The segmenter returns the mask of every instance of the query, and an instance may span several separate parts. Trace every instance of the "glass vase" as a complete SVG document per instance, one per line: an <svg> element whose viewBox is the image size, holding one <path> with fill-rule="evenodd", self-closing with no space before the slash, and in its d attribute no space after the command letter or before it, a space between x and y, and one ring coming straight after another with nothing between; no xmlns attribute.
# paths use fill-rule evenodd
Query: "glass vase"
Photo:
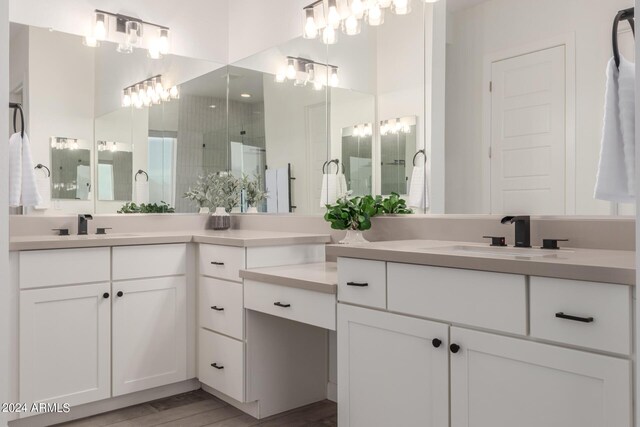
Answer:
<svg viewBox="0 0 640 427"><path fill-rule="evenodd" d="M365 239L362 231L349 229L346 234L345 238L338 242L341 244L357 244L368 243L368 240Z"/></svg>

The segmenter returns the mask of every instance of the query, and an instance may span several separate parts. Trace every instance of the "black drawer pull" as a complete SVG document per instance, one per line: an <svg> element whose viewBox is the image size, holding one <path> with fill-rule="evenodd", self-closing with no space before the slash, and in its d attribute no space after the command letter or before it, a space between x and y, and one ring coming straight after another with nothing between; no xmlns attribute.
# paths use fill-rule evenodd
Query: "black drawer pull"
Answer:
<svg viewBox="0 0 640 427"><path fill-rule="evenodd" d="M347 286L362 287L368 287L369 285L370 284L366 283L350 282L346 282Z"/></svg>
<svg viewBox="0 0 640 427"><path fill-rule="evenodd" d="M224 308L223 307L213 306L210 308L217 311L224 311Z"/></svg>
<svg viewBox="0 0 640 427"><path fill-rule="evenodd" d="M224 262L222 262L212 261L211 263L212 265L223 266L224 264Z"/></svg>
<svg viewBox="0 0 640 427"><path fill-rule="evenodd" d="M216 369L220 370L224 369L224 366L218 365L217 363L213 363L210 365Z"/></svg>
<svg viewBox="0 0 640 427"><path fill-rule="evenodd" d="M287 308L291 307L291 304L284 304L280 302L275 302L274 305L280 307Z"/></svg>
<svg viewBox="0 0 640 427"><path fill-rule="evenodd" d="M555 317L558 318L575 321L586 323L590 323L594 322L594 318L592 317L582 317L570 315L568 315L562 312L555 313Z"/></svg>

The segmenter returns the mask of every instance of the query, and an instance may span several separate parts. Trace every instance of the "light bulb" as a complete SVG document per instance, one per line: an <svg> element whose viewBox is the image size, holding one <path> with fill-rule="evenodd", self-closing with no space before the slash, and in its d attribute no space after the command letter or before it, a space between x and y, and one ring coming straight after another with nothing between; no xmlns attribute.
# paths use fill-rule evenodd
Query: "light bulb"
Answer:
<svg viewBox="0 0 640 427"><path fill-rule="evenodd" d="M177 86L172 86L170 90L169 91L170 97L173 99L179 99L179 91Z"/></svg>
<svg viewBox="0 0 640 427"><path fill-rule="evenodd" d="M73 140L75 141L72 144L71 149L73 150L77 150L79 148L79 144L78 144L77 140Z"/></svg>
<svg viewBox="0 0 640 427"><path fill-rule="evenodd" d="M148 53L149 58L154 59L160 59L162 55L160 53L159 40L151 40L149 44Z"/></svg>
<svg viewBox="0 0 640 427"><path fill-rule="evenodd" d="M163 90L160 94L161 100L166 102L169 101L170 101L170 94L168 90L164 89Z"/></svg>
<svg viewBox="0 0 640 427"><path fill-rule="evenodd" d="M137 46L139 39L140 23L136 21L127 21L125 26L126 32L125 30L126 37L125 35L126 44L132 47Z"/></svg>
<svg viewBox="0 0 640 427"><path fill-rule="evenodd" d="M306 8L305 11L305 19L304 34L304 38L311 39L316 38L318 34L318 30L317 26L315 22L314 9L312 8Z"/></svg>
<svg viewBox="0 0 640 427"><path fill-rule="evenodd" d="M105 13L96 12L95 16L94 37L98 40L105 40L107 34L106 17Z"/></svg>
<svg viewBox="0 0 640 427"><path fill-rule="evenodd" d="M122 104L123 107L130 107L132 102L131 90L130 88L126 88L123 93Z"/></svg>
<svg viewBox="0 0 640 427"><path fill-rule="evenodd" d="M363 16L365 10L365 6L362 0L352 0L351 5L350 4L351 11L354 16L359 19Z"/></svg>
<svg viewBox="0 0 640 427"><path fill-rule="evenodd" d="M323 82L319 79L316 79L314 82L314 90L319 91L323 90L324 86Z"/></svg>
<svg viewBox="0 0 640 427"><path fill-rule="evenodd" d="M161 77L157 77L156 80L154 88L155 92L160 95L161 94L162 94L164 90Z"/></svg>
<svg viewBox="0 0 640 427"><path fill-rule="evenodd" d="M275 77L275 81L279 83L281 83L285 81L286 79L286 67L281 67L276 73Z"/></svg>
<svg viewBox="0 0 640 427"><path fill-rule="evenodd" d="M147 82L145 83L146 89L146 94L148 98L152 99L155 94L155 78L154 78L150 81L152 82Z"/></svg>
<svg viewBox="0 0 640 427"><path fill-rule="evenodd" d="M85 36L83 40L83 44L88 47L95 47L99 46L99 44L97 40L94 36L88 36L90 35L86 36Z"/></svg>
<svg viewBox="0 0 640 427"><path fill-rule="evenodd" d="M57 143L56 139L52 137L51 139L50 137L50 142L51 148L55 148L54 149L57 147Z"/></svg>
<svg viewBox="0 0 640 427"><path fill-rule="evenodd" d="M328 10L327 19L328 25L333 27L334 29L338 29L340 25L341 19L340 14L337 9L336 0L328 0Z"/></svg>
<svg viewBox="0 0 640 427"><path fill-rule="evenodd" d="M169 54L169 43L170 45L169 38L169 30L167 29L160 29L159 46L159 50L160 54L165 55Z"/></svg>
<svg viewBox="0 0 640 427"><path fill-rule="evenodd" d="M113 142L113 143L110 149L111 152L115 152L117 151L117 147L116 142Z"/></svg>
<svg viewBox="0 0 640 427"><path fill-rule="evenodd" d="M295 59L291 58L288 58L286 72L286 78L290 80L295 79L297 74L295 66Z"/></svg>
<svg viewBox="0 0 640 427"><path fill-rule="evenodd" d="M343 25L344 25L343 30L347 35L356 35L360 33L361 31L361 27L360 22L356 16L352 15L351 15L345 19Z"/></svg>
<svg viewBox="0 0 640 427"><path fill-rule="evenodd" d="M369 9L368 14L368 21L369 25L374 26L378 26L383 24L384 20L384 15L381 7L377 4L375 5Z"/></svg>
<svg viewBox="0 0 640 427"><path fill-rule="evenodd" d="M329 85L332 87L337 87L339 83L338 72L338 68L336 67L331 67L331 71L329 79Z"/></svg>
<svg viewBox="0 0 640 427"><path fill-rule="evenodd" d="M411 10L410 5L410 0L393 0L393 12L398 15L404 15L408 14Z"/></svg>
<svg viewBox="0 0 640 427"><path fill-rule="evenodd" d="M323 33L323 43L324 43L328 45L336 44L337 42L337 35L335 29L330 25L328 25L324 28Z"/></svg>

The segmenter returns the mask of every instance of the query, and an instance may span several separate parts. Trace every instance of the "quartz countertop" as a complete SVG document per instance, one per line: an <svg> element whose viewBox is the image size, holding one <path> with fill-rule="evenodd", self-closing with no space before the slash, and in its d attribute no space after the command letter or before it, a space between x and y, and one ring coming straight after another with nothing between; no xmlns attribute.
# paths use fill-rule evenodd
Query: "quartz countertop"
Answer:
<svg viewBox="0 0 640 427"><path fill-rule="evenodd" d="M180 243L196 243L215 244L228 246L245 247L272 246L294 244L315 244L328 243L331 239L329 235L249 230L227 230L223 231L205 230L190 230L186 231L125 233L112 233L105 235L97 235L93 234L80 236L76 235L64 236L51 235L41 236L18 236L10 238L10 251L80 248L112 246L142 245Z"/></svg>
<svg viewBox="0 0 640 427"><path fill-rule="evenodd" d="M389 241L350 245L327 245L327 256L354 258L475 270L518 274L547 277L629 285L635 285L635 251L630 251L566 248L537 253L544 255L529 256L526 249L522 250L522 256L512 254L521 248L494 248L477 243L425 240L405 240L403 241ZM476 248L491 248L490 252L480 253L472 251ZM463 247L471 250L451 250L457 248Z"/></svg>
<svg viewBox="0 0 640 427"><path fill-rule="evenodd" d="M317 263L269 267L240 270L240 277L249 280L303 289L324 293L337 294L337 264L333 262L327 262L325 263Z"/></svg>

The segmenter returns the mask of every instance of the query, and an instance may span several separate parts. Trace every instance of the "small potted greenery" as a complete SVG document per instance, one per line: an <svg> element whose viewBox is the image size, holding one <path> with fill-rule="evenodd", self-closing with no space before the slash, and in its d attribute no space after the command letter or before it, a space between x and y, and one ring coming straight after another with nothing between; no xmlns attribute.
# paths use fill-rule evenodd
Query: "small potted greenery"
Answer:
<svg viewBox="0 0 640 427"><path fill-rule="evenodd" d="M190 188L183 196L186 199L192 201L196 203L199 209L199 213L204 214L208 214L210 210L208 195L210 190L210 186L209 175L205 176L200 176L196 182L195 186Z"/></svg>
<svg viewBox="0 0 640 427"><path fill-rule="evenodd" d="M117 211L117 213L122 214L126 214L143 213L147 214L154 213L174 213L175 209L162 200L159 204L155 203L151 204L145 204L143 203L139 205L133 202L129 202L122 206L120 210Z"/></svg>
<svg viewBox="0 0 640 427"><path fill-rule="evenodd" d="M247 213L258 213L257 205L262 202L268 197L268 193L262 189L261 180L259 175L255 175L254 179L250 179L248 175L243 175L243 186L245 197L247 204L248 208Z"/></svg>
<svg viewBox="0 0 640 427"><path fill-rule="evenodd" d="M414 212L411 209L407 208L406 203L397 193L392 193L390 197L384 198L380 196L373 197L369 195L349 198L348 195L340 199L334 204L330 205L326 205L327 210L324 219L331 224L331 228L337 230L347 230L347 235L338 243L345 244L366 243L367 241L361 232L371 229L371 218L383 214L410 214Z"/></svg>
<svg viewBox="0 0 640 427"><path fill-rule="evenodd" d="M211 225L214 230L224 230L230 228L230 212L239 205L240 201L243 184L242 179L237 178L227 172L217 172L202 176L198 180L195 187L190 189L183 197L198 202L201 208L205 205L211 208L215 208L215 212L211 215Z"/></svg>

